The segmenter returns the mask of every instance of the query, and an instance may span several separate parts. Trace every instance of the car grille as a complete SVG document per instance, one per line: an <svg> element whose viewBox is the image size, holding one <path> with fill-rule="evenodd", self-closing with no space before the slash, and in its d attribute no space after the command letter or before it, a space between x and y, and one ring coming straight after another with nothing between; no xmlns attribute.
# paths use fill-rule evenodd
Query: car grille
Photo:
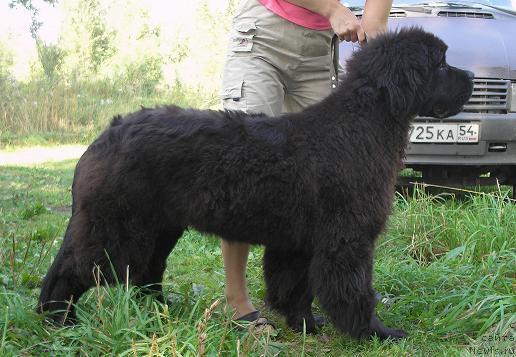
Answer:
<svg viewBox="0 0 516 357"><path fill-rule="evenodd" d="M445 17L463 17L476 18L493 19L494 17L495 16L491 13L485 12L479 12L459 11L439 11L436 16Z"/></svg>
<svg viewBox="0 0 516 357"><path fill-rule="evenodd" d="M510 105L509 100L509 95L510 81L501 79L492 79L474 78L474 87L472 95L469 101L464 107L464 112L485 113L506 114Z"/></svg>

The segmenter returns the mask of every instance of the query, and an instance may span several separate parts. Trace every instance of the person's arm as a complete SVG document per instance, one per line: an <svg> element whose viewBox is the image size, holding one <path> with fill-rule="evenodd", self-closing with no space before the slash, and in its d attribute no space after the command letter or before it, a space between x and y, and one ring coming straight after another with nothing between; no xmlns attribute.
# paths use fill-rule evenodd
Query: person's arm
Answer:
<svg viewBox="0 0 516 357"><path fill-rule="evenodd" d="M344 6L339 1L333 0L286 0L291 3L300 6L317 13L327 18L330 23L332 28L341 40L356 42L357 41L363 42L365 39L365 34L360 22L356 17L351 10ZM393 0L384 0L388 2ZM380 2L381 0L374 0Z"/></svg>
<svg viewBox="0 0 516 357"><path fill-rule="evenodd" d="M361 42L365 40L365 33L371 38L375 37L378 33L383 32L387 29L387 23L393 0L366 0L362 22L357 19L353 12L336 0L286 0L289 2L320 14L329 20L333 30L338 35L341 40L356 42L357 40Z"/></svg>
<svg viewBox="0 0 516 357"><path fill-rule="evenodd" d="M365 4L364 12L361 23L362 27L367 34L367 36L373 38L378 34L387 30L387 25L388 19L392 4L392 0L367 0Z"/></svg>

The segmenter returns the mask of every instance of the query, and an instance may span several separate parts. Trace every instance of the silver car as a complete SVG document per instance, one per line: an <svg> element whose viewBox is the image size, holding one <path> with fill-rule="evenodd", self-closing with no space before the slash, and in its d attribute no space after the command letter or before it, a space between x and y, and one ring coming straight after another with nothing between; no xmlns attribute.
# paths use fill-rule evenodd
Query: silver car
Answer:
<svg viewBox="0 0 516 357"><path fill-rule="evenodd" d="M423 3L417 0L395 0L389 19L389 28L394 29L409 26L420 26L442 38L448 45L447 60L451 65L474 72L475 76L473 95L462 112L455 116L444 119L417 117L411 129L410 138L406 153L405 166L421 173L422 177L402 177L399 182L419 181L439 185L458 186L492 184L500 183L513 186L513 198L516 194L516 0L504 0L469 2L464 1ZM340 46L340 61L345 67L345 61L358 45L343 42ZM342 2L352 9L358 17L362 16L364 0Z"/></svg>

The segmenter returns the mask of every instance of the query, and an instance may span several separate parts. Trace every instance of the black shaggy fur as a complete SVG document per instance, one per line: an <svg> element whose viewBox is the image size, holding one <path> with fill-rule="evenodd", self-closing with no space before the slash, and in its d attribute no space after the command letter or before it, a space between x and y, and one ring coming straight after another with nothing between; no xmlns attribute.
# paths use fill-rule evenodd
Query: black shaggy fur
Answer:
<svg viewBox="0 0 516 357"><path fill-rule="evenodd" d="M405 332L385 327L374 314L375 300L372 285L373 252L376 239L384 227L390 211L394 185L406 142L411 119L417 114L443 117L457 113L470 96L472 89L471 74L447 65L444 59L446 46L439 38L415 28L379 36L367 44L348 61L348 74L339 89L321 102L299 113L272 118L262 115L248 115L241 112L202 111L171 106L148 109L114 119L110 126L88 149L77 164L73 186L73 212L61 247L43 283L38 309L59 322L73 318L73 311L65 311L71 298L74 302L94 283L93 267L99 266L108 282L125 281L127 272L132 283L139 286L149 286L159 294L167 257L187 227L219 235L228 241L265 245L264 267L268 303L284 315L292 328L301 330L305 319L308 332L316 329L310 305L315 296L338 329L360 339L374 335L382 338L401 338Z"/></svg>

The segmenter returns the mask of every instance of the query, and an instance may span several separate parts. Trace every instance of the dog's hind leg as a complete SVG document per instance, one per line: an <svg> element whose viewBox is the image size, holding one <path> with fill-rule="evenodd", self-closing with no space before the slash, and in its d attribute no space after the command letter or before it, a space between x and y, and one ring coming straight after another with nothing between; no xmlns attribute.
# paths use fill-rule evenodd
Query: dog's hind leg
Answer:
<svg viewBox="0 0 516 357"><path fill-rule="evenodd" d="M41 313L48 312L48 318L59 324L73 324L75 321L74 304L80 297L92 284L88 284L88 280L77 275L73 258L73 251L69 226L65 235L63 243L50 268L43 281L42 287L37 308L37 312Z"/></svg>
<svg viewBox="0 0 516 357"><path fill-rule="evenodd" d="M147 272L143 277L141 282L138 285L142 286L142 292L155 295L158 300L164 304L165 300L163 296L162 285L163 275L166 268L166 262L170 253L174 248L177 242L182 235L184 230L179 227L175 227L164 231L157 235L154 251L150 260Z"/></svg>
<svg viewBox="0 0 516 357"><path fill-rule="evenodd" d="M332 251L319 252L313 257L310 269L310 280L314 287L314 291L322 306L326 310L336 327L356 338L367 338L375 335L382 339L397 339L407 336L404 331L387 328L375 315L375 292L372 286L372 269L373 265L372 256L372 243L351 242L336 248L330 250Z"/></svg>
<svg viewBox="0 0 516 357"><path fill-rule="evenodd" d="M305 324L307 334L315 331L316 325L311 307L314 297L309 282L308 271L310 264L311 257L300 251L279 251L266 247L264 257L264 275L267 288L267 303L274 309L278 311L286 317L287 324L294 330L302 332Z"/></svg>

